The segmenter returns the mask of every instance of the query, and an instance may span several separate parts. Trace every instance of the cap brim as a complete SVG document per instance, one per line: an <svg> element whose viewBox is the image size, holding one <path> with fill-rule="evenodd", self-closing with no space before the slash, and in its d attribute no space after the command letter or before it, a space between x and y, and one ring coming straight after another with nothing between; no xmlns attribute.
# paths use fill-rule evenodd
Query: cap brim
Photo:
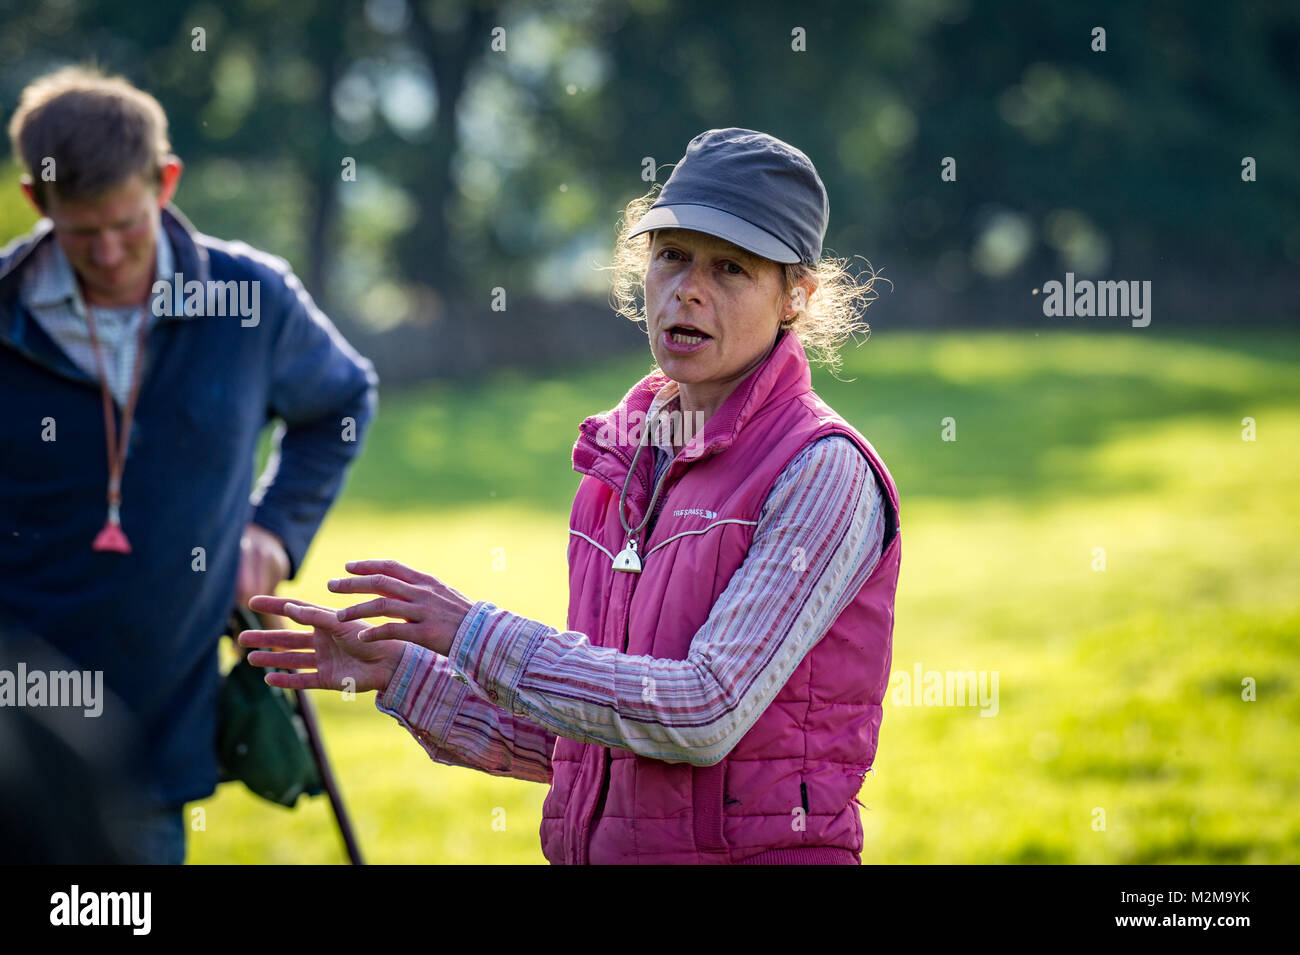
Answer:
<svg viewBox="0 0 1300 955"><path fill-rule="evenodd" d="M787 245L762 228L734 215L712 207L694 204L677 204L652 208L629 234L629 238L654 230L675 228L702 232L728 241L752 253L780 263L795 263L800 261L799 255Z"/></svg>

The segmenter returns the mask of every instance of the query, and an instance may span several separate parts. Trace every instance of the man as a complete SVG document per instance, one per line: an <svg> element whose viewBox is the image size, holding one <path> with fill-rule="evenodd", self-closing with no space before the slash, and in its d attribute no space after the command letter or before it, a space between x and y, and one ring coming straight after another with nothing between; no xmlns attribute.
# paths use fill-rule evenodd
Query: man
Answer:
<svg viewBox="0 0 1300 955"><path fill-rule="evenodd" d="M210 796L217 781L218 639L231 606L295 576L374 414L377 380L370 363L355 352L319 310L282 258L199 234L171 203L183 166L170 151L166 116L155 99L121 79L71 67L38 80L25 89L9 128L25 194L43 217L34 230L0 252L0 373L7 412L0 417L0 608L87 671L102 670L105 687L128 708L142 739L124 772L142 787L145 803L129 830L140 861L180 863L185 851L184 803ZM277 447L256 491L251 487L259 434L272 416L284 420Z"/></svg>

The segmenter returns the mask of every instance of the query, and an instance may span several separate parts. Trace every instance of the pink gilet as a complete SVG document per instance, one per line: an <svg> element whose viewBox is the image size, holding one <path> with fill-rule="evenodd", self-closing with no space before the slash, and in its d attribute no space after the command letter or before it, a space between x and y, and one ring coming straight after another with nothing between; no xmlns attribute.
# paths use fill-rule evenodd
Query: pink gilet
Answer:
<svg viewBox="0 0 1300 955"><path fill-rule="evenodd" d="M769 706L724 759L713 766L663 762L618 749L560 738L554 751L552 785L544 804L540 838L546 859L560 864L860 863L863 840L857 794L875 756L892 654L893 609L900 562L897 488L871 444L812 391L808 360L796 336L783 332L765 362L743 380L664 474L663 504L649 537L637 541L644 568L640 575L612 570L612 559L628 540L619 517L619 496L641 433L636 426L667 379L656 372L634 386L615 410L585 420L573 453L574 469L583 474L572 510L568 557L571 583L567 628L587 635L592 644L665 659L684 659L716 600L745 560L765 498L784 468L808 444L828 434L845 435L856 444L880 480L888 501L883 555L863 587L800 664ZM635 528L649 504L653 454L643 448L628 491L626 518Z"/></svg>

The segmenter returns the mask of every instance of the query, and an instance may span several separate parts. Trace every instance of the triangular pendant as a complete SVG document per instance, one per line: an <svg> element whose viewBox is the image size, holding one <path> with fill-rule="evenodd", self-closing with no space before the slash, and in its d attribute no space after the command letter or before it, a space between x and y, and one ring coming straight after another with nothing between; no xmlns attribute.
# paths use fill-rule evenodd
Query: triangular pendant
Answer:
<svg viewBox="0 0 1300 955"><path fill-rule="evenodd" d="M126 554L131 552L129 542L119 524L109 521L97 535L92 545L92 550L121 553Z"/></svg>
<svg viewBox="0 0 1300 955"><path fill-rule="evenodd" d="M640 573L642 569L641 562L637 553L635 540L629 540L627 546L615 557L612 565L614 570L635 573Z"/></svg>

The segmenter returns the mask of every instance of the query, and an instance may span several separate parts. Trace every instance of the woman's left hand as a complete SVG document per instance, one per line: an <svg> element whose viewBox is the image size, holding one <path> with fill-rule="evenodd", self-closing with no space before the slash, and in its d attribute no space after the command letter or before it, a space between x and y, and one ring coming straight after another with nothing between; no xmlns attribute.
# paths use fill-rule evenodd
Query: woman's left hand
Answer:
<svg viewBox="0 0 1300 955"><path fill-rule="evenodd" d="M337 612L338 620L345 621L373 617L391 617L404 622L380 624L359 632L358 637L363 642L393 639L409 641L444 655L448 654L456 633L474 603L438 579L390 559L352 561L345 565L346 570L359 576L329 580L328 589L336 593L376 594L378 598L341 609Z"/></svg>

